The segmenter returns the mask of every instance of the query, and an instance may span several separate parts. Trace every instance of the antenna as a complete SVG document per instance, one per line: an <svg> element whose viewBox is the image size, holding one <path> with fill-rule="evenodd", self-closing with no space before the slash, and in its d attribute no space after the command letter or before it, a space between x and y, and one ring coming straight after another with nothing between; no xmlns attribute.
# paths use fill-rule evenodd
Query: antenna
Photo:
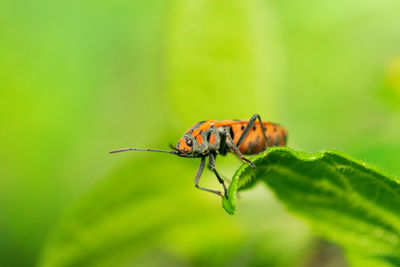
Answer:
<svg viewBox="0 0 400 267"><path fill-rule="evenodd" d="M177 152L175 151L158 150L156 149L144 149L132 148L129 148L125 149L121 149L108 152L111 154L122 152L131 151L145 151L156 152L160 152L172 154L177 155Z"/></svg>

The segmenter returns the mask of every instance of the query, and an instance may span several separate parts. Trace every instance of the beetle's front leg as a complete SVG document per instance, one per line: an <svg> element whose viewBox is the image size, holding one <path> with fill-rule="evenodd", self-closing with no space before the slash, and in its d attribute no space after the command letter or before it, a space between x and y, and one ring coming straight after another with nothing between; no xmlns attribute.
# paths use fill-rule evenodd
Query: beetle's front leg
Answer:
<svg viewBox="0 0 400 267"><path fill-rule="evenodd" d="M224 181L218 173L215 168L215 157L211 152L209 155L209 168L213 171L216 176L218 180L222 185L224 189L224 194L226 198L228 198L227 189L225 185Z"/></svg>
<svg viewBox="0 0 400 267"><path fill-rule="evenodd" d="M209 192L216 194L220 196L222 196L222 193L219 191L214 190L206 188L199 186L199 181L201 176L204 169L205 163L205 157L202 157L201 162L201 163L198 170L196 174L194 183L196 188Z"/></svg>

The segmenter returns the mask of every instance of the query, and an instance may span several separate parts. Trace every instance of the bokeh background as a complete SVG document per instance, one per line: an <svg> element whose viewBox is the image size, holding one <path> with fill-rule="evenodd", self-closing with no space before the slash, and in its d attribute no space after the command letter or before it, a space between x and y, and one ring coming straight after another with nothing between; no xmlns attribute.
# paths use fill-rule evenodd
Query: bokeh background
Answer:
<svg viewBox="0 0 400 267"><path fill-rule="evenodd" d="M198 160L176 158L166 154L129 153L114 155L106 154L110 150L127 147L166 149L178 139L188 127L201 120L246 119L259 112L263 119L283 124L289 131L289 147L310 152L333 148L375 164L390 173L400 176L400 4L398 0L364 1L347 0L325 1L226 0L110 1L0 1L0 206L0 266L31 266L37 263L49 266L86 266L90 265L119 266L191 266L345 266L345 253L325 241L318 239L305 223L289 214L264 185L240 194L238 215L230 216L223 211L219 198L193 188ZM229 177L241 163L231 156L218 159L217 168ZM204 186L218 187L213 176L207 171L202 180Z"/></svg>

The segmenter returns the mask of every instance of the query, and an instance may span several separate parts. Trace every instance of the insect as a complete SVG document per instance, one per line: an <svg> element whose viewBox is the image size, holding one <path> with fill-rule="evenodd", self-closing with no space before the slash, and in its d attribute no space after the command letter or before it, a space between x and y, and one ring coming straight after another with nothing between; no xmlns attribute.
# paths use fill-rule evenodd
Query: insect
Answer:
<svg viewBox="0 0 400 267"><path fill-rule="evenodd" d="M132 148L116 150L108 153L115 153L127 151L139 151L162 152L188 158L201 158L201 162L195 177L194 183L196 188L216 194L228 198L226 186L224 180L215 168L216 155L224 155L229 152L233 153L241 160L247 163L253 168L255 168L254 163L242 155L252 155L257 154L272 146L285 146L287 138L287 130L278 124L262 121L258 114L254 114L250 120L234 120L214 121L212 120L202 121L193 125L189 130L185 132L181 139L177 142L176 147L172 147L173 151L153 149L144 149ZM204 169L207 156L209 160L208 165L209 169L213 171L219 182L222 185L224 192L206 188L200 186L199 181Z"/></svg>

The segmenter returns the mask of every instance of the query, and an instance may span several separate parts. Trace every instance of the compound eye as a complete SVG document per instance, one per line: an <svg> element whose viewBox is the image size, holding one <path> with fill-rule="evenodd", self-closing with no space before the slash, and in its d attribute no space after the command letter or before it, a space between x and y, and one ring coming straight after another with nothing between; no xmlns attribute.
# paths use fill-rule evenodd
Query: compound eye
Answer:
<svg viewBox="0 0 400 267"><path fill-rule="evenodd" d="M190 139L188 139L187 138L186 143L188 146L192 146L192 140Z"/></svg>

